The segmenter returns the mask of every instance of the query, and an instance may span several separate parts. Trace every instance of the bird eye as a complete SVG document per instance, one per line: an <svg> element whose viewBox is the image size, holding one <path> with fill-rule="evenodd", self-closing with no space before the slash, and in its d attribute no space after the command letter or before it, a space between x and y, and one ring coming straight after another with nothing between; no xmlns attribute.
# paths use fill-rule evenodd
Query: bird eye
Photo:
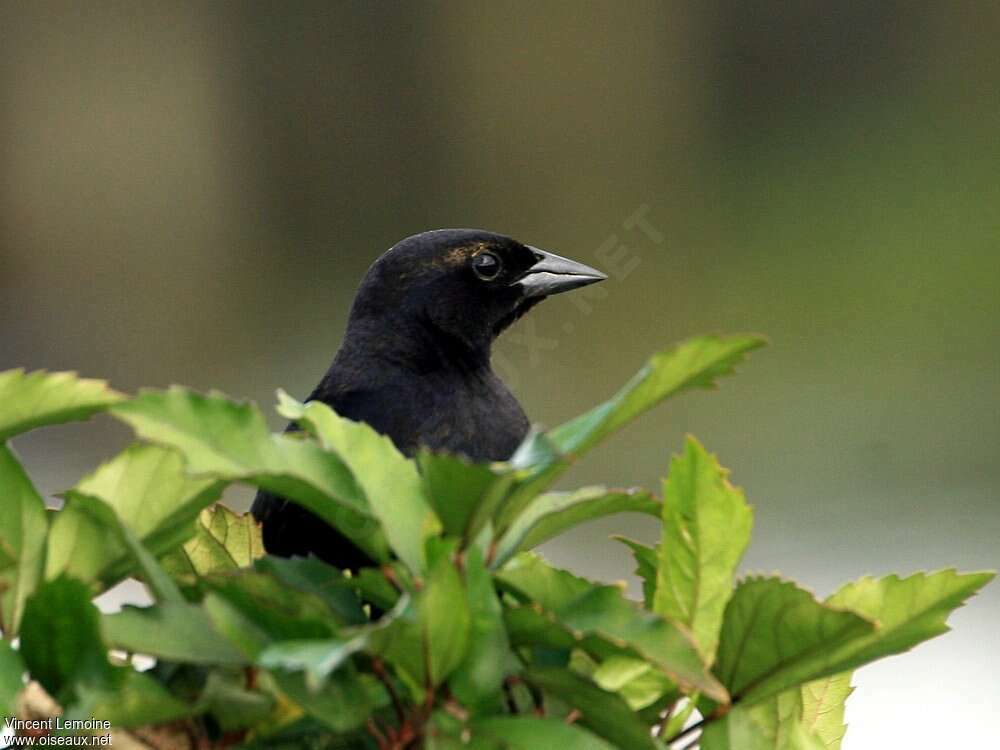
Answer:
<svg viewBox="0 0 1000 750"><path fill-rule="evenodd" d="M473 260L473 268L478 277L483 280L488 281L496 279L501 272L502 268L501 260L495 254L488 252L484 252L477 255Z"/></svg>

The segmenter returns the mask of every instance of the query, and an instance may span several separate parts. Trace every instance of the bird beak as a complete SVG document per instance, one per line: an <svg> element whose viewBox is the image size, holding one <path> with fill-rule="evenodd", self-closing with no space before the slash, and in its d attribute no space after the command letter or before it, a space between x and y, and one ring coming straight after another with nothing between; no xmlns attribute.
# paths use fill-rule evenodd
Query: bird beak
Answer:
<svg viewBox="0 0 1000 750"><path fill-rule="evenodd" d="M520 285L525 297L542 297L560 293L602 281L608 278L606 274L586 265L539 249L531 246L527 246L539 260L514 284Z"/></svg>

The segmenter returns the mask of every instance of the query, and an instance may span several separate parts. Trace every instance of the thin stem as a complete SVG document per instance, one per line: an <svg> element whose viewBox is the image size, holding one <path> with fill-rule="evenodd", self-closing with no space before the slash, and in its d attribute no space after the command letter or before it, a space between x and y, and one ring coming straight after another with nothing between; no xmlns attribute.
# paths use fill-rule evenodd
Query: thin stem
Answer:
<svg viewBox="0 0 1000 750"><path fill-rule="evenodd" d="M508 710L511 714L515 715L519 714L517 703L513 693L513 684L508 677L503 683L503 689Z"/></svg>
<svg viewBox="0 0 1000 750"><path fill-rule="evenodd" d="M391 565L387 564L383 564L380 568L380 570L389 583L396 589L398 593L404 593L404 589Z"/></svg>
<svg viewBox="0 0 1000 750"><path fill-rule="evenodd" d="M406 713L401 700L385 668L384 662L379 658L375 658L372 662L372 668L374 673L385 687L391 699L400 727L406 722Z"/></svg>
<svg viewBox="0 0 1000 750"><path fill-rule="evenodd" d="M491 542L488 549L485 561L485 565L489 567L493 564L498 550L498 541L495 537Z"/></svg>
<svg viewBox="0 0 1000 750"><path fill-rule="evenodd" d="M390 748L389 740L385 736L380 730L373 718L369 718L366 725L367 730L375 740L380 750L389 750Z"/></svg>
<svg viewBox="0 0 1000 750"><path fill-rule="evenodd" d="M659 738L663 735L676 707L679 703L679 699L666 708L665 712L661 715L661 719L654 730L654 737Z"/></svg>

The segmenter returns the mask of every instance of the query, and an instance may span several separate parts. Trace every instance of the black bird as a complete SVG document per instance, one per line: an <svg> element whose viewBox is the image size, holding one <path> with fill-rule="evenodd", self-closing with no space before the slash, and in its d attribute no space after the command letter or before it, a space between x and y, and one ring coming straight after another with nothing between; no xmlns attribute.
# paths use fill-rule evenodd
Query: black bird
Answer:
<svg viewBox="0 0 1000 750"><path fill-rule="evenodd" d="M528 432L529 422L516 399L490 367L491 344L500 333L546 297L606 279L598 270L500 235L480 230L448 229L427 232L404 239L378 258L366 273L351 308L345 338L328 371L307 400L323 401L344 417L365 422L390 437L402 453L412 455L419 446L459 453L480 462L508 459ZM337 567L354 569L372 563L366 555L338 532L300 506L260 490L250 510L263 527L263 541L268 553L284 556L313 554Z"/></svg>

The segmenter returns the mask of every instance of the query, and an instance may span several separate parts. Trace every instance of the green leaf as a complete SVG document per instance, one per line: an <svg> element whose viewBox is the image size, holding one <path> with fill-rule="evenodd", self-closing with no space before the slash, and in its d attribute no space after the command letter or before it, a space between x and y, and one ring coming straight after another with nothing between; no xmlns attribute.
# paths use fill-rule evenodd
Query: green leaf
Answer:
<svg viewBox="0 0 1000 750"><path fill-rule="evenodd" d="M698 690L720 702L728 702L728 693L707 671L689 633L682 627L657 615L639 610L616 586L599 586L547 565L536 556L522 554L496 576L500 583L529 602L531 607L540 607L545 613L536 613L541 620L519 614L516 619L507 618L509 633L516 644L519 638L554 637L538 628L546 624L565 631L572 645L593 638L601 648L609 653L621 651L620 655L638 656L651 662L685 688ZM566 645L565 639L556 636L548 645Z"/></svg>
<svg viewBox="0 0 1000 750"><path fill-rule="evenodd" d="M589 593L599 586L590 581L549 565L537 553L522 553L495 574L498 582L533 603L537 603L546 610L555 611Z"/></svg>
<svg viewBox="0 0 1000 750"><path fill-rule="evenodd" d="M340 571L316 558L284 558L265 556L255 562L254 569L272 576L282 583L297 590L314 595L325 603L341 623L348 625L356 625L365 624L368 619L355 592L358 578L348 578ZM390 609L395 603L395 597L392 602L386 609Z"/></svg>
<svg viewBox="0 0 1000 750"><path fill-rule="evenodd" d="M324 403L315 401L293 407L291 399L286 395L282 402L281 414L296 421L319 439L324 448L339 455L353 474L362 490L370 510L380 522L392 549L413 572L422 573L427 569L423 542L441 531L441 523L428 505L416 464L402 455L389 437L378 433L370 425L341 417Z"/></svg>
<svg viewBox="0 0 1000 750"><path fill-rule="evenodd" d="M174 451L147 444L134 444L80 481L71 492L79 497L76 502L68 502L54 517L48 543L46 578L53 578L64 572L86 582L100 580L106 589L130 573L130 555L123 542L107 537L101 525L78 506L85 501L84 496L98 498L110 506L121 521L155 555L162 554L190 536L194 529L193 523L202 509L217 499L224 485L209 479L195 479L185 474L183 458Z"/></svg>
<svg viewBox="0 0 1000 750"><path fill-rule="evenodd" d="M257 657L272 641L271 635L254 622L251 616L217 593L209 591L202 600L201 606L215 631L225 638L243 654L249 662L256 661Z"/></svg>
<svg viewBox="0 0 1000 750"><path fill-rule="evenodd" d="M423 587L408 606L401 609L397 606L397 617L389 627L372 634L370 651L372 655L381 656L401 673L415 690L430 684L441 685L462 662L467 652L470 633L470 616L468 600L460 575L450 555L457 543L457 539L431 546L429 561L431 567Z"/></svg>
<svg viewBox="0 0 1000 750"><path fill-rule="evenodd" d="M92 473L80 480L74 489L83 494L99 498L109 505L132 532L145 543L148 537L166 527L191 521L220 494L223 486L208 479L192 477L185 472L185 462L179 453L155 445L136 443L100 466Z"/></svg>
<svg viewBox="0 0 1000 750"><path fill-rule="evenodd" d="M148 607L125 606L117 613L104 615L102 624L105 637L112 646L128 651L184 663L230 665L239 666L249 663L244 653L216 630L211 620L201 607L185 602L167 601Z"/></svg>
<svg viewBox="0 0 1000 750"><path fill-rule="evenodd" d="M164 391L144 391L139 396L112 409L112 414L130 425L145 440L175 449L183 455L191 474L229 481L244 481L299 503L339 530L378 560L384 561L390 556L362 492L348 468L341 459L313 442L294 435L269 433L264 417L254 405L232 401L219 394L201 395L177 386Z"/></svg>
<svg viewBox="0 0 1000 750"><path fill-rule="evenodd" d="M108 505L96 498L83 496L72 491L67 494L67 505L87 516L90 527L103 530L103 536L126 549L160 604L150 608L127 607L118 613L104 616L102 624L105 636L111 644L128 651L195 663L241 664L245 662L243 655L224 638L214 631L211 622L203 610L185 600L176 585ZM73 580L74 585L86 587L84 583ZM70 580L63 576L54 580Z"/></svg>
<svg viewBox="0 0 1000 750"><path fill-rule="evenodd" d="M217 572L231 571L248 566L264 554L260 527L251 514L237 514L221 504L202 510L195 525L195 536L165 557L162 564L176 578L178 574L187 573L202 576Z"/></svg>
<svg viewBox="0 0 1000 750"><path fill-rule="evenodd" d="M764 345L766 340L756 335L738 335L728 337L710 336L691 339L673 348L654 355L640 371L611 399L547 433L542 444L534 435L528 438L532 445L544 447L517 451L524 456L522 463L529 467L528 475L504 505L498 519L498 528L506 529L539 492L554 481L579 457L626 424L669 397L688 390L713 388L718 378L732 373L747 353Z"/></svg>
<svg viewBox="0 0 1000 750"><path fill-rule="evenodd" d="M503 618L502 608L480 550L474 547L468 550L464 564L464 574L470 619L469 642L466 654L452 676L449 684L452 692L463 705L474 711L481 710L486 711L499 700L503 681L508 664L512 657Z"/></svg>
<svg viewBox="0 0 1000 750"><path fill-rule="evenodd" d="M258 665L269 670L281 670L289 672L301 672L305 674L307 686L312 690L320 688L334 672L354 655L364 650L368 643L368 635L363 633L349 638L320 640L296 640L282 641L266 647L260 654L257 661Z"/></svg>
<svg viewBox="0 0 1000 750"><path fill-rule="evenodd" d="M107 387L105 381L78 378L75 373L65 372L50 373L42 371L27 373L20 369L0 372L0 443L14 436L41 426L88 419L94 414L124 399L123 395Z"/></svg>
<svg viewBox="0 0 1000 750"><path fill-rule="evenodd" d="M16 700L24 686L23 678L25 669L20 653L6 640L0 640L0 715L7 716L14 716Z"/></svg>
<svg viewBox="0 0 1000 750"><path fill-rule="evenodd" d="M17 558L13 549L9 547L7 543L0 536L0 572L13 567L17 564Z"/></svg>
<svg viewBox="0 0 1000 750"><path fill-rule="evenodd" d="M822 740L823 744L827 750L840 750L842 739L846 731L844 720L846 701L853 691L851 684L852 672L845 672L805 684L801 687L802 711L802 720L804 726Z"/></svg>
<svg viewBox="0 0 1000 750"><path fill-rule="evenodd" d="M671 396L690 389L712 389L718 378L731 374L747 353L763 346L767 341L758 335L725 336L708 336L687 340L674 348L654 355L644 367L611 399L548 433L548 437L563 454L579 454L591 448L627 423Z"/></svg>
<svg viewBox="0 0 1000 750"><path fill-rule="evenodd" d="M3 548L5 560L15 560L17 565L0 568L0 627L7 638L11 638L17 634L25 601L42 579L48 523L44 502L10 449L6 445L0 444L0 516L3 520L0 530L0 544Z"/></svg>
<svg viewBox="0 0 1000 750"><path fill-rule="evenodd" d="M293 587L276 577L260 571L243 569L234 574L215 575L203 580L203 585L238 612L270 641L331 638L338 633L342 623L339 613L332 609L325 600L315 594Z"/></svg>
<svg viewBox="0 0 1000 750"><path fill-rule="evenodd" d="M993 579L995 574L991 572L961 574L950 569L931 573L917 573L903 579L893 575L878 579L867 577L846 585L826 600L829 607L845 608L877 623L877 628L844 648L836 655L842 666L835 671L844 671L892 654L901 653L921 642L949 631L946 622L948 615Z"/></svg>
<svg viewBox="0 0 1000 750"><path fill-rule="evenodd" d="M582 724L595 734L604 738L617 747L639 750L656 750L657 746L653 741L648 728L642 723L619 695L603 689L584 677L564 668L554 667L535 667L527 669L523 676L525 680L548 693L557 697L580 712Z"/></svg>
<svg viewBox="0 0 1000 750"><path fill-rule="evenodd" d="M389 627L409 608L409 597L403 597L394 609L374 623L364 626L347 629L333 638L286 640L274 643L264 648L256 658L259 666L272 670L304 673L307 686L314 691L320 689L334 672L349 660L353 655L366 650L378 650L372 647L372 640Z"/></svg>
<svg viewBox="0 0 1000 750"><path fill-rule="evenodd" d="M503 750L538 750L556 748L562 748L576 750L616 750L615 746L583 729L569 725L558 719L527 717L482 718L469 724L473 741L484 739L496 741Z"/></svg>
<svg viewBox="0 0 1000 750"><path fill-rule="evenodd" d="M135 568L149 586L157 599L184 602L183 596L173 581L158 564L150 552L138 541L133 533L125 526L112 508L98 498L83 495L74 490L65 493L66 504L60 513L67 513L70 518L79 518L80 529L87 529L87 536L79 536L90 544L75 544L74 549L81 558L93 555L92 546L104 538L108 546L124 548L131 560L130 567ZM86 562L79 565L88 569L95 567L94 562Z"/></svg>
<svg viewBox="0 0 1000 750"><path fill-rule="evenodd" d="M710 665L714 660L725 607L733 591L733 576L750 539L752 512L741 491L728 483L726 470L694 438L688 436L683 455L673 457L664 489L662 540L660 547L653 611L686 625L692 630L704 660Z"/></svg>
<svg viewBox="0 0 1000 750"><path fill-rule="evenodd" d="M365 724L372 712L387 700L383 690L370 675L360 675L351 670L342 670L333 674L320 690L313 690L307 684L303 674L296 672L276 672L272 674L273 679L285 694L311 716L336 732L347 732Z"/></svg>
<svg viewBox="0 0 1000 750"><path fill-rule="evenodd" d="M400 596L400 592L390 581L386 576L382 568L362 568L353 575L351 582L354 589L362 599L383 610L391 609L397 602ZM397 562L396 564L386 564L385 568L392 571L396 579L401 579L404 571L402 564Z"/></svg>
<svg viewBox="0 0 1000 750"><path fill-rule="evenodd" d="M421 621L424 633L425 651L428 655L429 665L429 679L433 685L441 684L463 662L469 642L470 624L469 604L462 580L456 567L448 555L442 555L429 571L425 587L418 600Z"/></svg>
<svg viewBox="0 0 1000 750"><path fill-rule="evenodd" d="M749 706L774 696L794 686L842 671L853 666L841 656L876 630L873 623L849 611L824 606L810 593L785 580L753 577L740 582L726 610L719 645L716 673L735 698Z"/></svg>
<svg viewBox="0 0 1000 750"><path fill-rule="evenodd" d="M634 658L619 656L612 656L597 666L592 675L594 682L606 690L619 693L633 711L639 711L652 705L674 688L672 681L646 661Z"/></svg>
<svg viewBox="0 0 1000 750"><path fill-rule="evenodd" d="M637 567L634 572L642 581L644 607L652 611L656 588L658 572L659 547L651 547L619 535L615 535L611 538L624 544L630 548L636 561Z"/></svg>
<svg viewBox="0 0 1000 750"><path fill-rule="evenodd" d="M709 723L703 733L700 744L701 750L824 750L824 743L803 724L801 699L797 691L789 691L752 707L739 705L720 720Z"/></svg>
<svg viewBox="0 0 1000 750"><path fill-rule="evenodd" d="M588 487L572 492L549 493L536 498L528 509L520 514L509 528L500 541L494 563L497 568L519 552L533 548L575 526L594 519L625 512L636 512L659 517L662 505L649 493L640 489L610 490L604 487Z"/></svg>
<svg viewBox="0 0 1000 750"><path fill-rule="evenodd" d="M107 657L107 650L101 638L99 611L90 601L90 591L84 583L65 577L61 577L40 585L27 601L24 612L20 651L28 671L57 701L65 705L76 701L78 684L107 685L113 681L113 668Z"/></svg>
<svg viewBox="0 0 1000 750"><path fill-rule="evenodd" d="M116 668L109 684L81 683L77 688L78 698L75 704L67 710L63 718L69 720L103 719L111 722L114 728L128 728L168 722L189 716L194 712L194 708L170 694L160 683L145 673L137 672L130 668Z"/></svg>
<svg viewBox="0 0 1000 750"><path fill-rule="evenodd" d="M463 457L421 450L417 455L424 495L441 522L446 534L463 538L467 543L475 538L489 520L496 506L503 498L507 489L514 480L513 473L503 470L502 465L475 464Z"/></svg>
<svg viewBox="0 0 1000 750"><path fill-rule="evenodd" d="M881 579L864 578L841 589L822 606L808 593L777 579L751 579L741 584L727 609L719 651L718 673L729 689L747 705L755 704L794 686L853 669L887 655L899 653L946 631L946 616L993 578L993 573L959 574L951 569L932 574L916 574L904 580L892 575Z"/></svg>
<svg viewBox="0 0 1000 750"><path fill-rule="evenodd" d="M198 700L199 709L208 713L214 718L223 732L230 732L260 724L269 718L276 704L273 697L260 691L246 689L243 684L243 676L229 676L213 671L208 674L205 686Z"/></svg>

